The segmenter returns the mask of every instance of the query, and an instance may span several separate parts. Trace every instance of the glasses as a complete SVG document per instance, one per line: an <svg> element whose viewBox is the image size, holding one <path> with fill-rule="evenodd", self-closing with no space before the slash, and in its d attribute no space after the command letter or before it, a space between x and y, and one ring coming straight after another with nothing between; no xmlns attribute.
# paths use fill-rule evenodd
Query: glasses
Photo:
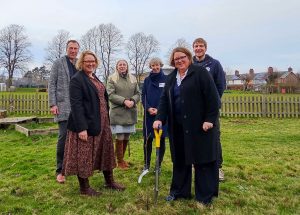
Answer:
<svg viewBox="0 0 300 215"><path fill-rule="evenodd" d="M97 62L93 60L89 60L87 61L83 61L83 62L88 64L92 63L96 63Z"/></svg>
<svg viewBox="0 0 300 215"><path fill-rule="evenodd" d="M174 62L180 62L178 61L182 60L187 57L186 54L185 56L177 57L179 58L174 58Z"/></svg>

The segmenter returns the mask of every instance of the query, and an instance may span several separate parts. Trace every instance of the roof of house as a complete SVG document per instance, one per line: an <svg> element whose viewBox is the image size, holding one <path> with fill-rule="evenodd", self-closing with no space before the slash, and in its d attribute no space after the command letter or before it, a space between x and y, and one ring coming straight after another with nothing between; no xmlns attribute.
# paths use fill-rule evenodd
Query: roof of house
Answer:
<svg viewBox="0 0 300 215"><path fill-rule="evenodd" d="M260 73L255 73L254 76L253 80L266 80L267 78L268 73L266 72L258 72ZM243 80L243 78L248 74L240 74L239 76L233 75L226 75L226 80L230 81L231 79L231 81L238 80ZM289 74L289 72L287 71L278 71L277 73L279 74L279 78L286 78Z"/></svg>
<svg viewBox="0 0 300 215"><path fill-rule="evenodd" d="M265 80L267 76L267 73L265 72L261 72L259 73L255 73L254 78L254 80Z"/></svg>
<svg viewBox="0 0 300 215"><path fill-rule="evenodd" d="M285 72L282 74L281 74L279 78L282 79L286 78L289 74L293 73L293 74L295 73L287 71Z"/></svg>
<svg viewBox="0 0 300 215"><path fill-rule="evenodd" d="M242 80L242 77L241 76L231 75L226 75L226 80L228 81L241 80Z"/></svg>

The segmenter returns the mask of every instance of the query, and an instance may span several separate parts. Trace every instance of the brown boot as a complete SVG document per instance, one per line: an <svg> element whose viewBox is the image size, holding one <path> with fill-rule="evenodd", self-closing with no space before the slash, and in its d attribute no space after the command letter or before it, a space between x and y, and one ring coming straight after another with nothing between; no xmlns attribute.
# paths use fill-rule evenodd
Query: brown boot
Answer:
<svg viewBox="0 0 300 215"><path fill-rule="evenodd" d="M121 191L125 190L125 187L121 184L118 183L114 181L113 175L113 171L112 170L110 171L103 171L103 173L106 183L105 182L105 187L109 189L113 189L116 190Z"/></svg>
<svg viewBox="0 0 300 215"><path fill-rule="evenodd" d="M82 178L78 176L77 175L80 187L80 193L81 195L92 196L98 196L102 193L96 191L90 187L89 183L89 179L87 178Z"/></svg>
<svg viewBox="0 0 300 215"><path fill-rule="evenodd" d="M129 145L129 140L123 140L123 157L124 159L126 150L127 148L128 143ZM124 163L126 167L129 167L130 166L128 162L127 162L123 159Z"/></svg>
<svg viewBox="0 0 300 215"><path fill-rule="evenodd" d="M128 167L125 163L123 159L124 158L123 149L123 140L117 140L116 138L115 149L115 155L116 153L118 167L122 169L127 169Z"/></svg>

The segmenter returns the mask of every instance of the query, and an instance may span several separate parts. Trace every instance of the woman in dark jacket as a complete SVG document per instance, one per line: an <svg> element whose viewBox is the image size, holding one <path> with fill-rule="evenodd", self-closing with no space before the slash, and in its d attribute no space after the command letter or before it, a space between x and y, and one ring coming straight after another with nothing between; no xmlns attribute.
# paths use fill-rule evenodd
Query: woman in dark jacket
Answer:
<svg viewBox="0 0 300 215"><path fill-rule="evenodd" d="M161 97L156 120L152 127L156 129L168 120L169 135L171 155L173 164L173 176L169 195L165 200L172 201L178 198L191 198L192 166L195 168L195 192L196 200L204 204L208 204L212 202L213 197L218 196L218 167L216 162L217 154L216 131L214 125L217 119L220 100L216 88L212 79L206 69L202 67L192 65L192 55L188 49L181 47L173 49L170 59L170 64L176 68L168 77Z"/></svg>
<svg viewBox="0 0 300 215"><path fill-rule="evenodd" d="M150 165L152 150L152 144L154 136L154 132L152 127L154 121L157 114L157 110L159 102L160 96L162 93L165 84L166 78L161 68L163 66L162 61L158 58L154 58L150 60L149 65L150 69L152 69L149 76L145 79L142 91L142 102L144 109L143 131L144 141L144 167L143 171L150 169ZM162 135L160 141L159 164L160 168L164 155L165 151L165 137L167 136L166 127L164 125Z"/></svg>
<svg viewBox="0 0 300 215"><path fill-rule="evenodd" d="M65 148L63 171L64 175L77 175L80 187L80 191L81 195L96 196L100 194L90 187L88 178L92 175L94 170L98 170L103 172L107 188L119 190L124 190L125 187L115 182L113 178L113 170L116 166L112 136L109 123L108 106L108 96L105 87L95 75L94 72L99 64L96 55L90 51L83 51L78 60L76 66L79 72L74 75L70 82L70 95L71 111L68 122L68 130Z"/></svg>

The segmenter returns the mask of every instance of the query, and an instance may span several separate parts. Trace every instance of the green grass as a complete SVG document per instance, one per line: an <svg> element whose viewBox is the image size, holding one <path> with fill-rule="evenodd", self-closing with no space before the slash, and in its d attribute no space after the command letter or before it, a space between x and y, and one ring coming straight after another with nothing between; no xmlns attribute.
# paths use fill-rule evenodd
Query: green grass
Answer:
<svg viewBox="0 0 300 215"><path fill-rule="evenodd" d="M53 123L47 122L49 123L44 122L46 123L29 122L29 123L22 124L22 126L28 129L38 129L53 128L58 128L58 124L57 123Z"/></svg>
<svg viewBox="0 0 300 215"><path fill-rule="evenodd" d="M78 183L75 176L68 177L66 183L62 185L55 182L55 161L56 135L26 137L12 130L0 130L0 214L299 214L300 209L299 205L300 185L299 175L300 169L300 134L299 130L300 124L300 119L256 119L222 118L222 140L224 161L223 168L225 172L225 182L220 184L219 198L215 199L213 205L207 208L193 200L181 200L170 203L165 202L164 197L168 194L172 173L172 166L168 146L167 148L162 170L160 181L159 199L157 205L153 204L154 173L150 173L145 176L141 184L137 184L137 179L143 166L142 143L141 131L131 137L131 158L126 153L126 160L130 161L132 165L130 169L126 171L117 169L114 172L116 180L126 185L127 189L123 192L110 191L103 188L104 180L102 174L97 172L91 178L91 185L102 192L101 197L91 198L79 196ZM154 163L154 152L151 159Z"/></svg>
<svg viewBox="0 0 300 215"><path fill-rule="evenodd" d="M38 88L16 88L16 92L36 92Z"/></svg>

